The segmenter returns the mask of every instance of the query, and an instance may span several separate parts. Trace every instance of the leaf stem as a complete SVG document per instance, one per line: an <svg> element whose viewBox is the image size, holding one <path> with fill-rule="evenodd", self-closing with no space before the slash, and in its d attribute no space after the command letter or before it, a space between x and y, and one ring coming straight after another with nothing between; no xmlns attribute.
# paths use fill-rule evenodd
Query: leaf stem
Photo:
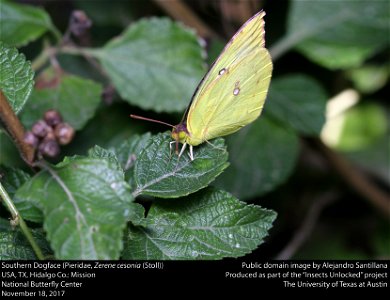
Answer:
<svg viewBox="0 0 390 300"><path fill-rule="evenodd" d="M30 145L24 142L24 137L25 131L23 126L11 107L6 97L0 89L0 119L4 124L7 131L13 139L19 150L24 161L31 166L33 162L35 154L34 148Z"/></svg>
<svg viewBox="0 0 390 300"><path fill-rule="evenodd" d="M53 54L53 52L54 48L51 47L48 40L46 39L44 40L43 41L43 49L39 55L33 60L31 66L34 71L36 71L43 67L47 62L49 59Z"/></svg>
<svg viewBox="0 0 390 300"><path fill-rule="evenodd" d="M32 61L31 66L34 71L35 71L39 70L48 60L49 59L49 55L48 51L44 50Z"/></svg>
<svg viewBox="0 0 390 300"><path fill-rule="evenodd" d="M8 209L10 212L12 216L12 220L19 225L21 230L29 242L34 252L39 260L44 260L44 256L40 248L35 241L34 237L32 236L31 232L16 208L0 181L0 195L1 197L4 201L5 205Z"/></svg>
<svg viewBox="0 0 390 300"><path fill-rule="evenodd" d="M85 48L70 46L60 46L54 47L50 46L45 42L44 50L32 61L32 70L36 71L46 64L50 58L59 53L73 55L78 55L86 57L97 57L100 55L99 50L90 48Z"/></svg>

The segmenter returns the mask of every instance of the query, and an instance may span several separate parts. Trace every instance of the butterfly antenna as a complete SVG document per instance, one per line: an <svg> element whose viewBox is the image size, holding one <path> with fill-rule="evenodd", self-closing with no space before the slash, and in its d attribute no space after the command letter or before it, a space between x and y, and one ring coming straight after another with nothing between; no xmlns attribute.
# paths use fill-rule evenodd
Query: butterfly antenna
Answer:
<svg viewBox="0 0 390 300"><path fill-rule="evenodd" d="M165 122L153 119L140 116L136 115L130 114L130 117L136 119L152 122L157 123L163 124L169 126L173 128L175 128L177 127L173 125Z"/></svg>

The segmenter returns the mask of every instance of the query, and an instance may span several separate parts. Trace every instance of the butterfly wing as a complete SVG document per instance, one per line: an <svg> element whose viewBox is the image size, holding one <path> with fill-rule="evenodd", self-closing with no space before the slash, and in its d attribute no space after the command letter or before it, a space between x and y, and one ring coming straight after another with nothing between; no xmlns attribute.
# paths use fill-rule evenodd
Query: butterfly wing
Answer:
<svg viewBox="0 0 390 300"><path fill-rule="evenodd" d="M264 12L259 12L243 25L226 46L196 91L187 114L187 129L189 133L188 144L197 145L207 140L233 133L256 119L261 113L267 93L272 73L272 63L270 55L264 47Z"/></svg>

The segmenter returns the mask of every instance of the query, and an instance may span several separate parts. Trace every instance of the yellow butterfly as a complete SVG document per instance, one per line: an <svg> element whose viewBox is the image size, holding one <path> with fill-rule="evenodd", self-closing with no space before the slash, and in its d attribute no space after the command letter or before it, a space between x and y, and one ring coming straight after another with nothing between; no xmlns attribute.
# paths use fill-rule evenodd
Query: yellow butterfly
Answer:
<svg viewBox="0 0 390 300"><path fill-rule="evenodd" d="M180 157L188 144L190 148L190 159L194 160L193 147L217 137L225 136L233 133L257 119L261 113L264 105L272 73L272 61L269 53L265 46L264 33L264 11L260 11L245 23L230 40L208 72L203 78L195 91L191 101L180 123L175 126L167 123L133 115L131 117L139 119L152 121L168 125L173 127L171 136L176 144L176 152ZM184 144L178 154L178 143Z"/></svg>

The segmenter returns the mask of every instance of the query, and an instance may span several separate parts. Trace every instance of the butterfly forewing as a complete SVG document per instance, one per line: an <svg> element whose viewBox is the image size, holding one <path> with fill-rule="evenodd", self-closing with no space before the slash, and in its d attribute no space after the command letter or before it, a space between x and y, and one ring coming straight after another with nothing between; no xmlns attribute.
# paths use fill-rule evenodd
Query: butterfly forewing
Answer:
<svg viewBox="0 0 390 300"><path fill-rule="evenodd" d="M187 128L190 134L189 144L196 145L216 137L233 133L253 121L260 115L267 93L272 71L272 63L269 53L264 47L264 12L260 12L244 24L227 45L199 86L187 114Z"/></svg>

